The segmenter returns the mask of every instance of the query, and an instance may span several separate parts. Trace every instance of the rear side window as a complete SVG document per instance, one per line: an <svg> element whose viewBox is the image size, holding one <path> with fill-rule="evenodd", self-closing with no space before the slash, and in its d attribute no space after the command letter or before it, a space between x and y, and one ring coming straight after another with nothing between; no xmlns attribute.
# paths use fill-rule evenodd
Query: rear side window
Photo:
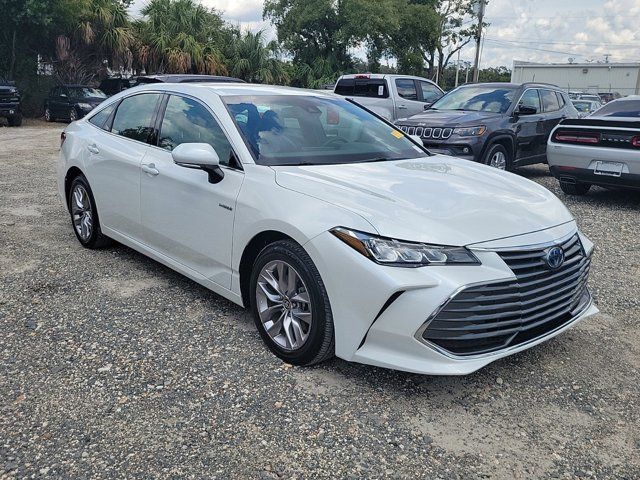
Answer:
<svg viewBox="0 0 640 480"><path fill-rule="evenodd" d="M428 82L423 81L419 81L423 101L427 103L433 103L443 95L439 88L432 84Z"/></svg>
<svg viewBox="0 0 640 480"><path fill-rule="evenodd" d="M558 97L556 95L554 91L548 90L541 90L541 94L542 98L543 108L545 112L551 112L556 111L560 109L560 105L558 101Z"/></svg>
<svg viewBox="0 0 640 480"><path fill-rule="evenodd" d="M555 92L557 96L560 108L564 107L566 104L567 103L562 93L558 92Z"/></svg>
<svg viewBox="0 0 640 480"><path fill-rule="evenodd" d="M106 130L105 124L115 109L116 105L115 103L104 108L90 118L88 121L98 127Z"/></svg>
<svg viewBox="0 0 640 480"><path fill-rule="evenodd" d="M531 108L535 108L537 113L541 112L541 108L540 99L538 94L538 90L534 89L530 89L525 92L520 100L519 105Z"/></svg>
<svg viewBox="0 0 640 480"><path fill-rule="evenodd" d="M152 134L154 130L152 124L159 99L161 98L161 94L140 94L125 98L119 105L115 115L111 131L119 135L135 140L146 143L150 141Z"/></svg>
<svg viewBox="0 0 640 480"><path fill-rule="evenodd" d="M616 100L618 101L613 101L607 104L597 111L597 116L612 116L621 117L640 118L640 100L622 100L624 101Z"/></svg>
<svg viewBox="0 0 640 480"><path fill-rule="evenodd" d="M343 79L338 82L335 89L335 93L346 96L351 96L375 98L388 98L389 94L386 80L382 79Z"/></svg>
<svg viewBox="0 0 640 480"><path fill-rule="evenodd" d="M220 164L229 165L232 152L232 147L218 123L207 109L197 101L187 98L173 95L169 98L160 131L158 146L170 151L182 143L208 143L214 148L220 159Z"/></svg>
<svg viewBox="0 0 640 480"><path fill-rule="evenodd" d="M399 96L408 100L418 100L417 90L414 81L410 79L397 79L395 81Z"/></svg>

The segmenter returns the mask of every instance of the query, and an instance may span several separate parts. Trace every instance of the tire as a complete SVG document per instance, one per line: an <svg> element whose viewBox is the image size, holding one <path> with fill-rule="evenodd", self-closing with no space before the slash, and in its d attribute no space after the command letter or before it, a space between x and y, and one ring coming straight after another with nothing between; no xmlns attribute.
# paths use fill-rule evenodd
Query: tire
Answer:
<svg viewBox="0 0 640 480"><path fill-rule="evenodd" d="M20 127L22 124L23 118L21 114L20 114L9 117L8 118L8 123L10 127Z"/></svg>
<svg viewBox="0 0 640 480"><path fill-rule="evenodd" d="M509 154L504 146L500 144L491 144L483 156L483 164L502 170L511 171L513 167L512 164L512 160Z"/></svg>
<svg viewBox="0 0 640 480"><path fill-rule="evenodd" d="M250 302L255 324L265 344L277 357L290 364L302 366L309 366L331 358L335 352L334 325L328 296L323 282L317 269L309 256L301 246L292 240L281 240L273 243L264 248L254 263L251 275L250 288ZM288 286L292 273L297 275L297 281L293 282L294 288L273 288L280 280ZM273 273L269 278L269 270Z"/></svg>
<svg viewBox="0 0 640 480"><path fill-rule="evenodd" d="M68 207L74 232L78 240L85 248L94 249L103 248L110 245L113 241L102 233L101 230L96 205L89 183L84 175L78 175L72 181L68 197ZM89 215L85 214L89 211Z"/></svg>
<svg viewBox="0 0 640 480"><path fill-rule="evenodd" d="M587 194L591 187L591 184L580 183L578 182L574 183L570 183L560 180L560 188L565 194L570 195L581 196Z"/></svg>
<svg viewBox="0 0 640 480"><path fill-rule="evenodd" d="M69 119L70 123L72 123L78 120L79 117L78 116L76 109L73 107L72 107L69 112Z"/></svg>
<svg viewBox="0 0 640 480"><path fill-rule="evenodd" d="M44 117L46 122L53 122L55 121L55 117L53 116L51 111L49 107L46 107L45 110Z"/></svg>

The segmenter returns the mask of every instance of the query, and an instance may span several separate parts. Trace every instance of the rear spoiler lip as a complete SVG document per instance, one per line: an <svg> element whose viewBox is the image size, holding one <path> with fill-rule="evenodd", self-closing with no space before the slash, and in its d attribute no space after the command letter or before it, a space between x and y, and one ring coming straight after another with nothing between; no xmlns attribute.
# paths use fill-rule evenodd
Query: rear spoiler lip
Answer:
<svg viewBox="0 0 640 480"><path fill-rule="evenodd" d="M586 117L588 118L576 119L565 119L560 122L558 126L595 127L604 127L614 129L624 129L640 131L640 119L636 120L623 120L619 117L611 117L611 119L605 119L602 117Z"/></svg>

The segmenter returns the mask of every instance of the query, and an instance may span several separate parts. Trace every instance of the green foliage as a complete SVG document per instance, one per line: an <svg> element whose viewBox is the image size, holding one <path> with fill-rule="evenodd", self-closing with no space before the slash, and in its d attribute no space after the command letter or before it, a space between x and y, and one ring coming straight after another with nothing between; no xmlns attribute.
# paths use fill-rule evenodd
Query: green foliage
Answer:
<svg viewBox="0 0 640 480"><path fill-rule="evenodd" d="M225 21L217 10L208 8L199 0L149 0L142 10L140 19L132 19L127 10L133 0L0 0L0 74L15 79L23 91L24 103L32 113L40 109L42 97L53 81L78 83L95 82L110 72L229 74L251 82L285 84L301 87L319 88L332 83L343 73L366 72L401 73L435 77L437 67L441 85L447 88L453 87L455 71L447 66L458 49L473 39L478 26L470 13L472 0L265 0L263 14L277 29L277 41L267 41L264 32L243 32ZM508 80L508 70L503 67L481 71L481 80ZM52 66L54 77L37 76L38 58ZM384 66L392 58L396 67Z"/></svg>
<svg viewBox="0 0 640 480"><path fill-rule="evenodd" d="M229 44L232 39L233 30L227 26L216 10L207 8L193 0L151 0L142 10L143 19L135 23L137 42L136 52L139 64L148 72L224 74L228 71L223 53L223 46Z"/></svg>

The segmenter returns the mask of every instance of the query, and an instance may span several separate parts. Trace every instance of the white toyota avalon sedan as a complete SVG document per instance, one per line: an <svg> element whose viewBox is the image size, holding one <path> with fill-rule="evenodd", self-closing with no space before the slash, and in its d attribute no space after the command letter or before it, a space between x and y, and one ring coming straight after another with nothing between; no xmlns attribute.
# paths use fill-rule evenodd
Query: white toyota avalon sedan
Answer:
<svg viewBox="0 0 640 480"><path fill-rule="evenodd" d="M69 211L77 240L87 248L101 248L115 240L153 258L236 303L251 308L258 331L268 348L284 361L298 365L311 365L335 355L346 360L425 374L467 374L495 360L538 344L597 312L586 285L593 248L563 204L545 188L513 174L452 157L434 155L388 123L342 97L304 90L242 84L153 84L124 91L104 102L84 119L70 124L63 134L58 172L59 192Z"/></svg>

